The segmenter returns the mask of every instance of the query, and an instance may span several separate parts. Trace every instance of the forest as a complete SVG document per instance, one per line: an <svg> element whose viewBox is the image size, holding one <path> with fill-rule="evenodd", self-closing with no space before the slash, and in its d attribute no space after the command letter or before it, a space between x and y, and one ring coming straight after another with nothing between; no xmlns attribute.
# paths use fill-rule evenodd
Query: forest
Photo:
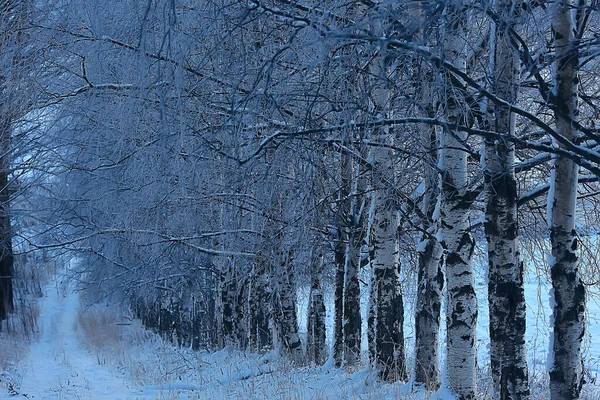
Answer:
<svg viewBox="0 0 600 400"><path fill-rule="evenodd" d="M212 352L225 348L263 354L277 350L293 367L330 365L351 372L371 365L381 382L404 382L429 394L445 388L458 399L534 399L532 377L539 366L531 360L530 319L539 312L528 300L528 282L547 296L547 358L542 366L548 399L580 399L586 384L594 385L595 336L588 328L595 317L587 308L599 298L600 130L595 121L600 117L600 5L597 0L104 0L0 0L0 330L11 330L11 318L27 307L21 266L77 258L70 272L89 302L127 308L146 326L182 347ZM484 375L490 378L492 393L484 397L478 385ZM489 334L489 344L477 339L482 325Z"/></svg>

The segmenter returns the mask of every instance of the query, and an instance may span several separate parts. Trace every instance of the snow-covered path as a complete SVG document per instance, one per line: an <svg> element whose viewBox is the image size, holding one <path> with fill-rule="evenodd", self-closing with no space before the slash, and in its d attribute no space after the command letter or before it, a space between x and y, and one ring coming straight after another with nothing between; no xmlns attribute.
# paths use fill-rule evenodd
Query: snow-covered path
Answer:
<svg viewBox="0 0 600 400"><path fill-rule="evenodd" d="M27 359L23 364L26 369L21 386L18 392L22 398L35 399L142 399L148 398L138 389L127 386L120 377L115 376L111 371L99 364L97 358L81 346L75 330L80 306L79 296L69 286L56 283L45 287L45 297L41 299L40 318L40 340L33 344ZM14 394L0 392L0 399L15 398Z"/></svg>

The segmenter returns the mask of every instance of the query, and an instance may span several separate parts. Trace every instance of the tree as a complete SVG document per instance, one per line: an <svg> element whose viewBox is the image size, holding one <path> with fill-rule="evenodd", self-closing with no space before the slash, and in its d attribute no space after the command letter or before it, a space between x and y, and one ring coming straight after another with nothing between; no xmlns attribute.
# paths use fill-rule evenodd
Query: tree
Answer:
<svg viewBox="0 0 600 400"><path fill-rule="evenodd" d="M227 346L261 352L279 346L296 363L304 360L296 306L297 289L310 287L307 358L320 365L325 359L325 294L330 257L335 259L335 333L333 355L336 364L354 367L361 362L360 269L372 264L369 346L372 359L385 381L406 379L403 296L416 296L414 381L433 391L441 385L438 349L443 282L447 285L448 385L461 399L476 398L476 340L477 308L472 257L479 228L484 225L488 248L491 367L495 396L526 399L529 394L524 336L525 312L520 234L521 222L542 219L520 205L549 193L555 307L553 397L578 397L582 384L581 341L585 295L577 258L577 182L588 184L599 175L596 81L591 77L597 58L595 32L582 33L595 8L564 1L552 8L554 48L545 49L549 26L529 24L523 15L547 16L542 6L500 0L497 4L376 2L250 0L245 2L167 0L94 3L72 0L58 4L41 27L48 80L43 82L47 115L54 128L40 129L52 144L56 175L48 233L30 240L40 248L63 248L77 252L84 261L78 275L95 300L108 299L129 303L146 325L199 348ZM19 68L2 74L1 135L14 137L14 118L4 118L6 108L18 103L3 100L20 76ZM16 34L2 42L2 62L11 64ZM0 245L11 225L0 211ZM10 168L0 163L0 187L8 185ZM417 257L416 294L409 261ZM554 157L552 183L546 183L549 158ZM398 237L419 237L406 249ZM1 287L6 315L9 288ZM533 190L518 198L520 184ZM516 175L533 167L542 172ZM544 79L555 77L553 91ZM592 84L578 84L583 75Z"/></svg>
<svg viewBox="0 0 600 400"><path fill-rule="evenodd" d="M477 299L475 294L472 259L475 243L470 233L469 212L472 202L469 196L467 173L467 155L463 144L466 140L466 133L458 129L446 128L442 134L440 146L441 187L441 227L443 236L440 243L446 251L445 260L448 300L446 313L447 335L447 363L449 386L462 399L474 399L477 393L476 382L476 351ZM462 72L466 69L466 55L465 50L468 33L468 10L462 2L447 4L444 12L447 19L445 30L445 57ZM451 83L451 77L448 72L443 72L445 81L442 95L445 115L449 123L468 126L468 107L464 91Z"/></svg>
<svg viewBox="0 0 600 400"><path fill-rule="evenodd" d="M11 225L12 218L10 204L13 198L14 177L12 171L14 156L12 137L17 124L30 109L33 101L33 94L28 93L30 78L34 73L30 70L31 55L27 49L30 45L26 28L29 21L31 3L27 1L6 0L0 3L0 77L0 329L4 320L14 311L13 276L13 231Z"/></svg>
<svg viewBox="0 0 600 400"><path fill-rule="evenodd" d="M372 140L381 145L372 149L370 157L373 161L372 170L372 185L374 193L372 240L373 249L372 254L373 273L372 284L372 302L375 307L375 338L375 364L380 370L381 378L386 381L406 380L406 373L404 341L404 308L401 285L398 234L399 225L398 216L398 207L394 194L396 187L395 153L387 145L393 146L394 140L387 126L373 130ZM383 118L390 105L387 73L383 57L379 53L372 68L375 79L371 87L375 118Z"/></svg>
<svg viewBox="0 0 600 400"><path fill-rule="evenodd" d="M551 398L558 400L579 398L583 382L583 364L581 356L582 340L585 329L585 291L578 268L578 240L576 232L576 207L579 166L572 160L565 158L556 158L553 165L548 202L548 209L552 255L550 266L552 282L553 314L552 357L550 361L550 384ZM553 97L552 102L557 133L572 143L576 140L577 130L572 122L577 118L579 49L585 22L583 15L587 12L581 7L574 12L570 1L565 0L554 3L552 13L552 33L556 55Z"/></svg>
<svg viewBox="0 0 600 400"><path fill-rule="evenodd" d="M326 360L327 351L326 346L326 309L324 297L323 279L323 273L325 261L324 258L323 240L316 239L315 242L322 244L317 244L312 256L311 265L311 282L309 298L309 302L307 334L307 355L308 359L318 365L323 364Z"/></svg>
<svg viewBox="0 0 600 400"><path fill-rule="evenodd" d="M528 399L530 394L528 378L527 356L525 345L526 309L524 287L524 270L518 245L517 188L514 166L514 144L488 136L485 140L484 174L486 187L485 192L486 205L485 232L487 240L488 266L488 294L490 325L490 357L495 396L502 399ZM516 104L519 85L520 62L518 48L512 42L510 31L516 29L520 14L519 6L510 1L499 2L493 10L496 16L491 32L490 44L490 68L492 84L491 92L511 104ZM509 106L489 103L488 111L489 130L511 136L515 135L515 117Z"/></svg>
<svg viewBox="0 0 600 400"><path fill-rule="evenodd" d="M437 167L438 163L438 136L435 127L424 124L421 127L421 144L423 151L422 169L423 179L423 193L421 222L420 227L422 231L421 240L417 249L418 253L417 300L415 315L415 383L424 385L428 390L437 390L441 384L441 378L440 361L438 352L442 298L442 292L444 284L442 249L437 239L438 224L436 208L439 214L439 176ZM423 91L423 108L426 116L432 118L435 112L431 95L433 82L429 79Z"/></svg>

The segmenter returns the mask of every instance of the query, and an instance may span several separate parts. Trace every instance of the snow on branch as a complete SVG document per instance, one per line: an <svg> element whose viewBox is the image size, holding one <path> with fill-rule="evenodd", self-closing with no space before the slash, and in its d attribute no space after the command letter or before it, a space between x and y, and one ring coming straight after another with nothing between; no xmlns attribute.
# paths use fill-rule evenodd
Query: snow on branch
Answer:
<svg viewBox="0 0 600 400"><path fill-rule="evenodd" d="M60 248L77 244L98 236L119 234L130 235L148 235L155 236L162 239L147 245L154 245L162 243L177 243L205 254L216 256L230 256L247 257L251 258L256 256L256 253L222 250L218 250L197 245L190 242L193 240L204 239L217 236L241 233L248 233L260 235L260 232L247 229L229 230L214 232L209 232L192 236L177 237L153 230L139 229L105 229L86 235L77 237L73 239L57 243L47 244L37 244L25 237L23 237L31 247L37 250Z"/></svg>
<svg viewBox="0 0 600 400"><path fill-rule="evenodd" d="M600 177L600 153L581 145L576 145L559 135L551 128L540 120L541 124L545 126L569 144L567 149L537 141L530 141L507 134L469 127L435 118L407 117L405 118L379 119L371 122L342 124L326 128L310 129L290 132L278 131L263 139L257 148L248 156L242 160L238 160L239 164L244 164L260 155L267 146L275 144L276 139L285 138L291 138L321 134L325 134L343 130L407 124L426 124L439 126L450 131L462 131L483 137L511 142L519 148L537 150L544 153L552 154L572 160L595 175ZM521 109L526 116L531 114Z"/></svg>

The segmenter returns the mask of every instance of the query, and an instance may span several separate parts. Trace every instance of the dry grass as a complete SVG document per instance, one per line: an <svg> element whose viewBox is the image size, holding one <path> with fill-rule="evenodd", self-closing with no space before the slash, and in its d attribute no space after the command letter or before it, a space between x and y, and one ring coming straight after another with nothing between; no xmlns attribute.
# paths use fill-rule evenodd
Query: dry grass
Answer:
<svg viewBox="0 0 600 400"><path fill-rule="evenodd" d="M37 303L30 303L25 307L21 304L17 304L15 313L10 315L6 321L3 321L3 330L0 334L0 386L12 393L20 387L24 372L21 362L26 359L32 339L35 335L40 312Z"/></svg>
<svg viewBox="0 0 600 400"><path fill-rule="evenodd" d="M9 392L13 392L22 385L21 384L24 372L20 366L20 362L25 359L28 353L29 344L29 340L18 335L6 332L0 332L0 353L3 357L0 357L0 387L6 388Z"/></svg>
<svg viewBox="0 0 600 400"><path fill-rule="evenodd" d="M173 374L172 370L176 368L170 360L169 353L171 346L152 333L144 329L139 322L131 319L112 309L100 305L96 305L79 314L74 328L78 333L79 338L86 348L96 356L99 365L105 365L117 369L138 385L156 384L168 381L168 377Z"/></svg>
<svg viewBox="0 0 600 400"><path fill-rule="evenodd" d="M153 333L147 331L136 321L131 321L108 307L95 306L78 317L78 329L82 340L97 357L99 363L123 372L124 378L140 386L152 386L184 382L192 385L197 389L183 394L166 386L157 393L157 398L166 399L227 398L259 399L274 398L289 400L309 398L313 399L375 399L424 400L432 395L423 392L413 393L408 386L403 384L385 385L377 382L376 378L368 369L351 374L329 368L293 367L277 354L263 356L233 351L224 351L212 354L177 348ZM542 370L532 374L532 398L543 400L549 399L547 376ZM491 381L488 370L481 369L479 383L481 400L491 400ZM585 386L581 400L599 400L600 396L596 386Z"/></svg>
<svg viewBox="0 0 600 400"><path fill-rule="evenodd" d="M102 350L120 343L121 339L117 317L115 313L105 312L96 308L87 311L79 313L74 329L80 330L87 346L95 352L101 352Z"/></svg>
<svg viewBox="0 0 600 400"><path fill-rule="evenodd" d="M40 274L51 273L44 267L40 267L36 264L16 256L14 270L14 293L15 311L4 321L0 322L0 386L12 392L21 385L22 378L24 373L22 363L26 359L32 339L36 338L38 331L38 323L40 316L40 311L37 299L42 295L41 288Z"/></svg>

